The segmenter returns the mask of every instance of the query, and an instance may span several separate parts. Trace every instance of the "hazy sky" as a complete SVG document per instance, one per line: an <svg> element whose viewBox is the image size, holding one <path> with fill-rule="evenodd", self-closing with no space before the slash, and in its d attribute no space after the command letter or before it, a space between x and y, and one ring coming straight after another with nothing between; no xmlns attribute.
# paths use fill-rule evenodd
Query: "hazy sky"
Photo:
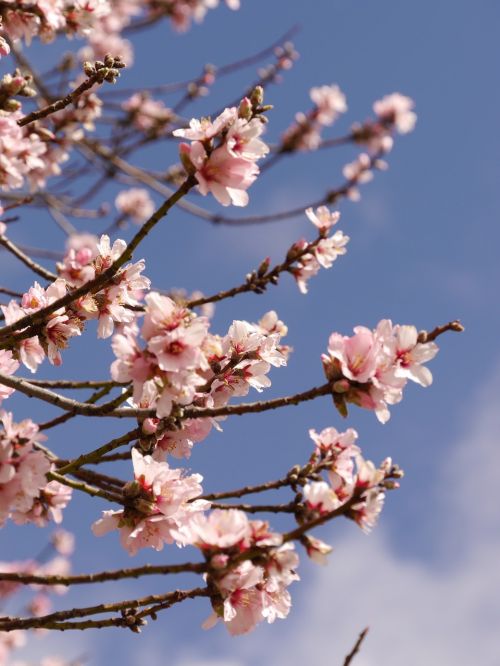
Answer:
<svg viewBox="0 0 500 666"><path fill-rule="evenodd" d="M440 338L441 353L430 365L435 380L432 388L408 387L403 403L393 408L390 423L381 427L373 414L352 408L349 420L343 423L327 398L278 413L237 418L195 448L188 466L204 474L206 490L223 489L277 477L310 454L309 427L356 427L365 456L377 462L389 454L407 471L401 490L388 496L379 528L367 538L352 523L337 523L319 532L336 547L326 570L301 557L301 582L290 588L295 601L289 620L260 628L248 637L232 640L221 625L207 633L199 627L210 611L207 601L189 602L161 615L138 636L120 630L49 637L29 648L74 656L86 651L92 664L144 662L174 666L337 665L364 626L372 627L357 666L441 664L495 666L499 665L498 518L495 471L500 463L499 440L498 251L499 244L498 37L500 6L495 0L420 0L318 0L308 3L265 0L243 0L240 12L217 9L185 35L175 34L166 23L136 41L136 67L126 72L118 85L129 86L182 80L196 75L204 62L223 64L267 46L294 24L300 28L293 40L301 57L279 86L270 87L266 99L276 107L270 116L269 141L275 141L297 111L309 109L309 88L336 82L347 95L349 111L327 135L341 136L354 121L369 117L373 101L395 90L416 99L417 131L399 139L388 159L391 168L363 189L360 204L342 202L340 228L351 237L347 254L311 282L307 298L286 277L264 296L247 295L217 308L212 330L223 333L233 318L254 321L272 307L289 326L289 343L296 349L287 368L272 372L273 386L267 397L300 391L322 382L319 357L333 329L348 335L357 323L372 327L382 318L426 328L460 317L467 332ZM144 245L148 275L158 287L200 288L209 293L236 284L267 255L278 261L295 239L314 234L306 217L263 226L238 228L216 227L177 211ZM341 181L341 167L355 157L354 148L348 147L284 160L250 189L251 204L245 211L229 210L234 216L304 206ZM104 506L80 497L66 510L67 527L78 532L75 572L188 558L174 547L130 558L120 550L115 533L96 541L88 529ZM120 424L82 420L48 440L57 451L69 455L92 448L119 431ZM105 377L112 356L108 344L86 335L64 358L62 377L84 376L91 363L95 377ZM61 599L63 607L166 591L169 581L155 579L84 589ZM201 116L234 100L255 77L254 68L219 82L212 94L189 109ZM42 218L15 228L13 240L55 249L65 243L62 234ZM35 536L43 543L38 530L4 530L0 538L2 558L29 557ZM173 146L163 144L135 158L136 162L164 170L177 159ZM0 284L26 289L32 277L0 255ZM46 409L21 400L11 403L18 418L46 419ZM220 210L213 201L195 199L210 210ZM113 189L94 203L115 198Z"/></svg>

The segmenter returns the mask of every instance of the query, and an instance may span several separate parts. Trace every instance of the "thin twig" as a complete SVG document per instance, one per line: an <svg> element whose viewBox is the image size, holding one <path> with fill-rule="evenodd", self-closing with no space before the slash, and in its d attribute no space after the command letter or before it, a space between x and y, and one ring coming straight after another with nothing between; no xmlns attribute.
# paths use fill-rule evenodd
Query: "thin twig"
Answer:
<svg viewBox="0 0 500 666"><path fill-rule="evenodd" d="M0 245L1 245L35 273L44 279L51 282L55 281L58 277L57 275L46 269L32 259L26 254L16 245L6 237L4 235L0 235Z"/></svg>
<svg viewBox="0 0 500 666"><path fill-rule="evenodd" d="M208 588L197 588L187 591L175 591L160 595L151 595L142 598L81 608L77 608L61 611L38 617L22 618L0 617L0 631L11 631L17 629L44 628L60 630L71 629L81 629L99 626L94 623L80 623L66 624L65 620L125 610L129 610L153 604L169 601L176 603L188 598L193 598L197 596L208 596ZM120 617L111 622L105 619L100 626L128 626L124 618Z"/></svg>
<svg viewBox="0 0 500 666"><path fill-rule="evenodd" d="M100 85L104 82L103 70L98 70L88 78L73 91L64 97L43 108L29 114L18 120L17 123L21 128L31 123L46 117L63 109L73 103L83 94L97 84Z"/></svg>
<svg viewBox="0 0 500 666"><path fill-rule="evenodd" d="M88 453L83 454L71 462L58 469L61 474L71 473L83 465L96 463L104 455L127 443L136 439L140 436L141 430L137 428L115 439Z"/></svg>
<svg viewBox="0 0 500 666"><path fill-rule="evenodd" d="M35 584L52 586L59 585L66 586L99 583L109 581L120 580L128 578L137 578L150 575L165 575L185 573L204 573L207 569L206 563L183 563L185 564L161 565L146 565L134 568L129 568L86 574L71 575L67 576L59 575L39 575L20 572L0 572L0 580L14 582L25 585Z"/></svg>
<svg viewBox="0 0 500 666"><path fill-rule="evenodd" d="M362 644L370 628L366 627L360 634L354 646L351 651L346 657L343 663L343 666L349 666L355 656L359 651Z"/></svg>

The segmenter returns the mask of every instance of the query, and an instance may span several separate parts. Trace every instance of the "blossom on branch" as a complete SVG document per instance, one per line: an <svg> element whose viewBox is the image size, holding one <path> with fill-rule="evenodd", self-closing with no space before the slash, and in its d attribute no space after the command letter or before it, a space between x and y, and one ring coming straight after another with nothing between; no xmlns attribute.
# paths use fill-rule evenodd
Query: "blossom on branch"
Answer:
<svg viewBox="0 0 500 666"><path fill-rule="evenodd" d="M178 530L190 522L197 513L208 508L209 503L203 500L195 500L202 492L201 482L203 477L198 474L184 475L182 470L170 468L167 462L157 462L149 456L144 456L133 448L132 453L135 480L125 487L124 494L130 504L120 511L103 511L103 517L91 525L95 536L101 536L115 529L120 529L120 541L130 555L135 555L140 548L151 547L157 550L162 550L165 543L173 543Z"/></svg>
<svg viewBox="0 0 500 666"><path fill-rule="evenodd" d="M246 206L249 199L246 191L257 178L259 171L256 161L266 155L269 149L259 137L263 133L264 125L260 117L251 117L255 114L250 101L249 106L245 104L240 105L240 110L235 107L227 108L212 122L208 119L191 119L190 129L178 129L173 132L174 136L190 139L193 143L180 145L181 160L186 170L195 175L200 193L204 196L211 192L218 202L224 206L232 204L236 206Z"/></svg>
<svg viewBox="0 0 500 666"><path fill-rule="evenodd" d="M348 414L346 404L350 402L364 408L374 410L379 421L385 423L390 417L388 406L398 403L402 398L404 387L409 379L425 387L432 383L432 373L422 364L434 358L439 350L435 342L419 342L416 327L410 326L392 325L391 320L382 320L373 331L365 327L359 326L354 329L354 336L349 337L334 333L329 338L328 353L321 356L326 376L332 382L334 402L342 415Z"/></svg>

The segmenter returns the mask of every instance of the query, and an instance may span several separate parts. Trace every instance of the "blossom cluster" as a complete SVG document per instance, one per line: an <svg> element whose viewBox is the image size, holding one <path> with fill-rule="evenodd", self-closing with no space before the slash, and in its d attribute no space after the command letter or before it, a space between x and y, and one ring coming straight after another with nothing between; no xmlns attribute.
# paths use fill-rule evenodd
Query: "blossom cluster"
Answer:
<svg viewBox="0 0 500 666"><path fill-rule="evenodd" d="M38 443L43 441L47 438L38 430L38 426L28 419L18 423L13 422L12 414L1 410L0 419L4 428L0 431L0 527L9 517L17 524L32 523L43 528L50 519L59 524L62 520L62 511L71 499L72 490L56 481L47 482L46 476L52 466L45 454L35 448Z"/></svg>
<svg viewBox="0 0 500 666"><path fill-rule="evenodd" d="M17 122L22 118L21 104L10 96L6 97L6 102L14 111L0 110L0 188L5 191L21 188L27 184L33 190L44 187L47 178L61 174L61 165L69 159L69 152L74 143L80 141L84 135L84 130L94 130L94 120L101 115L101 102L95 93L88 92L77 98L71 108L67 108L55 113L43 124L38 124L33 130L32 126L20 127Z"/></svg>
<svg viewBox="0 0 500 666"><path fill-rule="evenodd" d="M244 98L239 107L226 108L213 122L207 118L190 120L189 129L178 129L173 132L174 136L189 139L192 144L180 143L180 155L182 163L187 172L197 179L199 192L205 196L210 192L221 205L246 206L249 200L247 190L257 178L260 169L255 163L269 152L268 146L259 138L264 128L263 120L256 114L262 101Z"/></svg>
<svg viewBox="0 0 500 666"><path fill-rule="evenodd" d="M353 336L344 336L334 332L329 339L327 354L321 355L325 373L332 385L335 404L341 414L347 415L347 403L352 403L367 409L374 410L379 422L386 423L390 417L388 405L394 405L401 401L405 385L409 379L427 388L432 382L432 374L423 364L432 359L439 352L435 342L420 342L416 327L409 325L393 325L390 320L381 320L374 331L362 326L355 327Z"/></svg>
<svg viewBox="0 0 500 666"><path fill-rule="evenodd" d="M5 191L22 187L26 178L31 185L43 185L43 179L48 173L48 166L46 161L47 145L40 137L38 133L31 131L27 128L22 128L16 123L22 116L20 110L9 114L0 110L0 188Z"/></svg>
<svg viewBox="0 0 500 666"><path fill-rule="evenodd" d="M332 266L337 257L346 253L346 246L349 241L349 237L339 230L328 238L328 234L331 228L340 220L340 212L332 212L325 206L321 206L314 211L311 207L305 210L306 215L318 230L319 234L317 241L310 243L303 239L296 242L289 251L288 258L292 259L297 255L297 259L291 271L296 280L301 293L306 294L308 290L307 282L318 273L321 267L326 269Z"/></svg>
<svg viewBox="0 0 500 666"><path fill-rule="evenodd" d="M307 114L300 112L296 114L295 121L285 132L282 137L282 148L283 152L298 150L307 151L317 149L321 142L321 132L324 127L332 125L339 115L347 111L346 97L336 84L315 87L310 90L310 97L315 106Z"/></svg>
<svg viewBox="0 0 500 666"><path fill-rule="evenodd" d="M194 20L197 24L203 20L208 10L217 7L219 0L148 0L144 2L140 0L99 0L35 0L29 3L20 3L13 0L4 0L2 9L3 29L6 35L13 41L23 40L29 45L34 37L38 37L44 42L52 42L60 32L70 37L76 35L87 38L87 43L80 51L81 60L100 60L110 51L121 54L128 64L132 64L134 55L131 42L124 38L121 33L131 22L133 18L143 13L151 18L168 16L177 30L186 31ZM9 43L0 36L0 56L7 56L10 52ZM228 7L234 10L239 9L240 4L239 0L225 0Z"/></svg>
<svg viewBox="0 0 500 666"><path fill-rule="evenodd" d="M310 429L310 435L315 445L315 452L313 459L321 462L321 468L326 471L327 480L315 480L306 484L303 491L307 509L306 519L310 520L341 508L350 502L349 509L346 515L352 519L367 533L373 528L382 509L387 487L394 488L398 487L397 482L392 481L388 484L388 479L399 478L403 473L393 465L389 457L377 469L373 463L364 459L356 442L358 435L356 431L350 428L341 434L334 427L328 427L317 433L314 429ZM310 537L306 545L310 558L323 564L325 555L332 549L317 540L312 541Z"/></svg>
<svg viewBox="0 0 500 666"><path fill-rule="evenodd" d="M207 515L200 513L178 530L176 535L179 542L199 547L210 566L207 583L214 585L216 593L212 598L213 613L204 624L204 628L210 628L221 618L230 634L237 635L249 632L260 622L265 620L269 623L287 616L291 606L291 598L287 588L294 581L300 579L295 570L298 565L298 557L291 542L283 544L281 535L271 532L267 521L249 520L244 512L234 509L222 510L216 509ZM255 564L244 556L256 548L260 551L259 564ZM239 558L242 563L230 564L233 557Z"/></svg>
<svg viewBox="0 0 500 666"><path fill-rule="evenodd" d="M154 203L151 198L147 190L143 188L131 188L120 191L115 200L115 206L124 218L130 218L135 224L140 224L146 221L153 213L155 209Z"/></svg>
<svg viewBox="0 0 500 666"><path fill-rule="evenodd" d="M152 8L151 10L154 14L155 8L158 13L165 14L169 16L174 26L177 30L184 31L188 29L193 21L200 23L204 18L208 10L218 6L220 0L161 0L159 1L151 2ZM240 0L225 0L226 5L233 10L239 9L240 5Z"/></svg>
<svg viewBox="0 0 500 666"><path fill-rule="evenodd" d="M393 93L373 103L373 109L376 115L376 119L366 121L362 124L353 124L352 131L354 140L358 143L366 145L372 154L386 153L391 151L393 144L393 133L406 134L414 130L417 118L413 109L415 105L411 98L399 93Z"/></svg>
<svg viewBox="0 0 500 666"><path fill-rule="evenodd" d="M271 384L267 375L273 365L278 367L286 363L286 351L279 345L284 328L274 312L267 314L257 325L242 321L234 321L226 336L222 337L208 333L209 322L206 316L199 316L166 296L151 291L145 298L145 313L141 334L146 343L145 349L140 347L137 340L139 330L137 324L122 327L122 332L114 336L112 346L117 359L111 366L111 375L116 382L133 382L133 399L135 404L144 407L155 407L158 418L164 418L171 414L174 405L196 404L200 406L217 407L227 404L232 397L247 395L251 386L259 391ZM186 425L187 432L206 432L208 426L190 423ZM191 438L183 436L177 442L178 452L186 447ZM146 425L152 433L155 429L155 422L150 420Z"/></svg>
<svg viewBox="0 0 500 666"><path fill-rule="evenodd" d="M126 485L123 493L127 504L123 510L103 512L103 517L93 524L92 529L96 536L101 536L115 529L119 529L121 543L130 555L135 555L140 548L151 547L158 551L162 549L165 543L174 543L176 531L191 521L195 515L209 507L209 503L204 500L196 499L202 492L201 482L203 477L198 474L184 475L180 469L171 469L167 462L157 462L150 456L144 456L136 449L132 449L132 458L134 473L134 481Z"/></svg>
<svg viewBox="0 0 500 666"><path fill-rule="evenodd" d="M2 14L4 32L14 41L22 39L29 45L34 36L39 36L45 43L53 40L58 32L63 32L69 35L75 34L84 35L88 34L97 21L111 12L111 3L107 0L37 0L24 6L20 3L13 0L4 0Z"/></svg>
<svg viewBox="0 0 500 666"><path fill-rule="evenodd" d="M174 114L172 110L165 106L164 101L152 99L146 92L134 94L122 104L122 108L127 114L127 121L131 123L133 127L145 133L150 137L163 135L168 124L172 121Z"/></svg>

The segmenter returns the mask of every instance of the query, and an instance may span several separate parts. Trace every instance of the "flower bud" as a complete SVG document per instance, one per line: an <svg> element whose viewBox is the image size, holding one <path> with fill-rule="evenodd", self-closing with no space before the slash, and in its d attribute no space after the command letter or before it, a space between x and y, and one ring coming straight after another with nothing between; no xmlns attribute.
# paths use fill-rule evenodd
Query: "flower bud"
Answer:
<svg viewBox="0 0 500 666"><path fill-rule="evenodd" d="M4 102L3 107L3 109L8 112L14 112L18 111L21 107L21 103L17 100L12 99L8 99Z"/></svg>
<svg viewBox="0 0 500 666"><path fill-rule="evenodd" d="M258 268L257 270L257 274L259 277L263 277L267 272L269 268L270 264L270 257L266 257L261 263Z"/></svg>
<svg viewBox="0 0 500 666"><path fill-rule="evenodd" d="M248 97L244 97L241 101L239 106L238 113L239 117L246 120L250 120L252 116L252 103Z"/></svg>
<svg viewBox="0 0 500 666"><path fill-rule="evenodd" d="M254 108L262 105L264 100L264 90L262 86L256 86L252 92L251 95L250 100Z"/></svg>
<svg viewBox="0 0 500 666"><path fill-rule="evenodd" d="M185 170L189 175L193 175L195 173L196 169L192 163L190 156L190 146L182 142L179 147L179 152L180 160Z"/></svg>
<svg viewBox="0 0 500 666"><path fill-rule="evenodd" d="M221 569L225 568L229 560L229 556L222 553L218 553L213 556L210 561L210 566L214 569Z"/></svg>
<svg viewBox="0 0 500 666"><path fill-rule="evenodd" d="M139 483L135 480L128 482L123 486L122 492L124 497L128 499L134 499L140 496L141 491L141 487Z"/></svg>
<svg viewBox="0 0 500 666"><path fill-rule="evenodd" d="M159 420L156 418L147 418L143 421L142 425L142 429L145 434L150 435L154 434L158 430L158 426Z"/></svg>
<svg viewBox="0 0 500 666"><path fill-rule="evenodd" d="M85 74L89 77L94 75L96 72L94 65L90 62L86 60L83 64L83 70Z"/></svg>

